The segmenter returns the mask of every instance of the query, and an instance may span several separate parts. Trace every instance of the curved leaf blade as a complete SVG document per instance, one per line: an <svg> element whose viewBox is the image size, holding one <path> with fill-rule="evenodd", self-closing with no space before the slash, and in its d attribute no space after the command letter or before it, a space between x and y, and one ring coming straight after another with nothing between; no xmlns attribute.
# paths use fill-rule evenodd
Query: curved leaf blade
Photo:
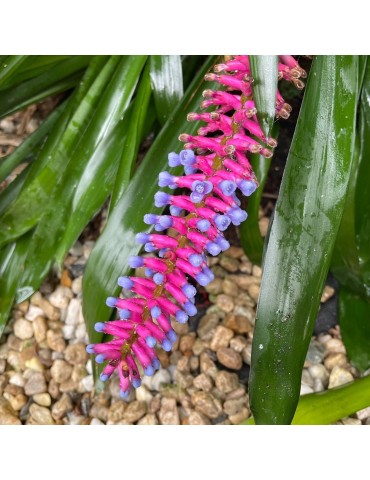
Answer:
<svg viewBox="0 0 370 480"><path fill-rule="evenodd" d="M157 113L160 121L162 125L166 122L169 117L171 112L174 111L183 95L183 81L181 57L178 55L152 55L150 61L150 76Z"/></svg>
<svg viewBox="0 0 370 480"><path fill-rule="evenodd" d="M314 59L298 122L290 149L272 225L265 257L260 297L257 310L252 352L252 365L250 379L250 396L252 412L258 424L283 424L291 422L298 402L302 369L319 306L322 289L328 272L330 258L343 211L353 152L356 108L358 93L358 56L319 56Z"/></svg>

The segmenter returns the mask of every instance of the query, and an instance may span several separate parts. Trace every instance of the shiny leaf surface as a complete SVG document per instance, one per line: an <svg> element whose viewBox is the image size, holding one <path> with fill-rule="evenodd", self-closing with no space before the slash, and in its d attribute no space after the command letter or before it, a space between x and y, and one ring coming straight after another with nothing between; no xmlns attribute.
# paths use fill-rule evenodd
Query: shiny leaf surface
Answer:
<svg viewBox="0 0 370 480"><path fill-rule="evenodd" d="M293 418L299 397L301 372L319 307L322 289L328 272L330 258L343 211L353 151L358 90L358 56L319 56L314 59L297 125L289 153L277 203L265 258L260 297L256 317L256 324L253 341L250 383L250 397L252 412L258 424L289 424Z"/></svg>

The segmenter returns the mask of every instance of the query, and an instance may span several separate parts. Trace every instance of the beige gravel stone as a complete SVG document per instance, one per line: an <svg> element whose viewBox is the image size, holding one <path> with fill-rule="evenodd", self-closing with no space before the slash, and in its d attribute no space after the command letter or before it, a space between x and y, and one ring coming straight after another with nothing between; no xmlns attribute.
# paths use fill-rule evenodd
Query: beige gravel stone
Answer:
<svg viewBox="0 0 370 480"><path fill-rule="evenodd" d="M70 396L66 393L63 393L61 397L52 407L52 416L56 419L60 419L64 417L68 411L72 410L73 406Z"/></svg>
<svg viewBox="0 0 370 480"><path fill-rule="evenodd" d="M238 271L239 267L239 261L236 259L226 255L223 255L220 259L219 263L223 269L224 268L227 272L231 272L234 273Z"/></svg>
<svg viewBox="0 0 370 480"><path fill-rule="evenodd" d="M236 352L241 353L248 344L248 342L246 338L239 335L231 339L230 344L230 348L231 348L236 351Z"/></svg>
<svg viewBox="0 0 370 480"><path fill-rule="evenodd" d="M200 368L201 372L206 374L210 376L210 377L214 379L218 371L217 367L213 361L209 356L207 352L203 352L200 356Z"/></svg>
<svg viewBox="0 0 370 480"><path fill-rule="evenodd" d="M32 396L36 394L43 393L47 392L47 386L43 374L39 372L34 372L27 381L24 388L25 394L28 396Z"/></svg>
<svg viewBox="0 0 370 480"><path fill-rule="evenodd" d="M158 420L155 414L150 413L146 415L141 419L139 420L137 424L140 425L158 425Z"/></svg>
<svg viewBox="0 0 370 480"><path fill-rule="evenodd" d="M42 316L37 316L34 320L32 324L35 338L37 343L39 344L45 340L46 339L47 327L47 323L44 317Z"/></svg>
<svg viewBox="0 0 370 480"><path fill-rule="evenodd" d="M33 400L39 405L45 407L49 407L51 404L51 397L49 393L43 393L39 394L35 394L33 397Z"/></svg>
<svg viewBox="0 0 370 480"><path fill-rule="evenodd" d="M348 365L348 363L347 356L343 353L331 353L325 358L324 363L325 367L330 371L336 366L340 367L344 367Z"/></svg>
<svg viewBox="0 0 370 480"><path fill-rule="evenodd" d="M260 286L256 284L251 284L248 289L248 293L253 300L257 303L258 301L260 290Z"/></svg>
<svg viewBox="0 0 370 480"><path fill-rule="evenodd" d="M32 418L37 424L42 425L54 425L55 423L51 415L51 413L49 409L38 405L34 403L30 407L30 413Z"/></svg>
<svg viewBox="0 0 370 480"><path fill-rule="evenodd" d="M220 325L216 327L213 337L210 344L210 348L215 351L222 347L226 347L229 345L230 341L234 335L234 332L230 329L222 325Z"/></svg>
<svg viewBox="0 0 370 480"><path fill-rule="evenodd" d="M72 373L73 367L66 362L67 361L60 359L56 359L58 360L55 360L50 370L51 375L54 380L59 383L63 383L64 382L70 378Z"/></svg>
<svg viewBox="0 0 370 480"><path fill-rule="evenodd" d="M63 337L63 333L62 330L58 331L50 330L48 330L46 336L47 346L48 344L49 348L57 352L64 352L64 351L66 347L66 343Z"/></svg>
<svg viewBox="0 0 370 480"><path fill-rule="evenodd" d="M32 338L33 336L33 329L32 324L30 321L20 318L13 324L14 333L18 338L22 340L26 340Z"/></svg>
<svg viewBox="0 0 370 480"><path fill-rule="evenodd" d="M129 403L124 413L124 419L129 422L133 423L138 421L141 418L147 413L147 406L146 402L132 401L134 402Z"/></svg>
<svg viewBox="0 0 370 480"><path fill-rule="evenodd" d="M196 388L203 391L208 392L212 390L213 386L213 382L211 378L207 375L203 373L202 373L195 377L193 383Z"/></svg>
<svg viewBox="0 0 370 480"><path fill-rule="evenodd" d="M336 290L332 287L328 285L325 285L321 298L321 303L324 303L334 295L335 291Z"/></svg>
<svg viewBox="0 0 370 480"><path fill-rule="evenodd" d="M349 383L354 379L350 372L338 366L334 366L334 367L330 374L329 380L329 384L328 388L330 389L339 386Z"/></svg>
<svg viewBox="0 0 370 480"><path fill-rule="evenodd" d="M252 326L247 317L239 315L238 315L231 314L227 315L223 322L224 325L229 328L233 330L234 332L242 334L252 331Z"/></svg>
<svg viewBox="0 0 370 480"><path fill-rule="evenodd" d="M58 286L55 291L51 293L49 297L49 301L51 305L55 307L60 309L64 309L67 308L70 301L73 297L73 295L72 291L68 288L64 286Z"/></svg>
<svg viewBox="0 0 370 480"><path fill-rule="evenodd" d="M179 350L184 354L189 354L191 351L193 347L195 340L195 334L196 333L192 332L188 334L181 337L179 345Z"/></svg>
<svg viewBox="0 0 370 480"><path fill-rule="evenodd" d="M86 351L86 347L84 344L80 343L75 343L77 344L68 345L66 349L64 354L65 358L66 361L72 365L78 365L85 364L87 361L89 357Z"/></svg>
<svg viewBox="0 0 370 480"><path fill-rule="evenodd" d="M199 412L195 411L191 411L191 412L188 418L189 425L210 425L211 423L207 417Z"/></svg>
<svg viewBox="0 0 370 480"><path fill-rule="evenodd" d="M42 296L40 292L36 292L31 298L31 303L41 308L42 312L51 320L58 320L60 317L60 313L57 308L56 308L48 301Z"/></svg>
<svg viewBox="0 0 370 480"><path fill-rule="evenodd" d="M234 425L238 425L243 421L249 418L250 416L250 412L248 408L247 407L243 407L238 413L229 416L230 423Z"/></svg>
<svg viewBox="0 0 370 480"><path fill-rule="evenodd" d="M217 388L221 391L225 393L228 393L234 390L238 387L239 383L238 376L234 373L228 372L224 370L220 370L222 371L217 371L215 378L215 383Z"/></svg>
<svg viewBox="0 0 370 480"><path fill-rule="evenodd" d="M222 412L222 408L221 404L219 400L214 398L211 394L204 392L200 391L195 393L191 396L191 400L196 410L201 413L212 419L216 418L220 416Z"/></svg>
<svg viewBox="0 0 370 480"><path fill-rule="evenodd" d="M124 418L124 414L127 408L127 404L124 402L120 400L118 400L118 401L112 404L109 409L108 418L107 424L116 424L116 423Z"/></svg>
<svg viewBox="0 0 370 480"><path fill-rule="evenodd" d="M239 289L236 283L228 278L227 277L223 280L222 285L222 289L224 294L229 295L233 297L237 297L239 293Z"/></svg>
<svg viewBox="0 0 370 480"><path fill-rule="evenodd" d="M228 368L235 370L239 370L242 366L242 359L241 355L231 348L223 347L219 349L218 349L216 353L217 354L217 358L220 363Z"/></svg>
<svg viewBox="0 0 370 480"><path fill-rule="evenodd" d="M343 343L341 340L334 338L330 338L325 344L325 346L328 352L333 353L344 353L345 355L346 351Z"/></svg>
<svg viewBox="0 0 370 480"><path fill-rule="evenodd" d="M242 411L243 407L245 407L245 398L241 397L242 398L234 399L230 399L225 401L223 405L223 409L227 415L231 416L236 414Z"/></svg>
<svg viewBox="0 0 370 480"><path fill-rule="evenodd" d="M160 424L165 425L179 425L180 423L179 415L175 399L171 398L162 398L160 411L159 412L159 418Z"/></svg>
<svg viewBox="0 0 370 480"><path fill-rule="evenodd" d="M216 277L216 278L205 287L206 291L210 294L216 295L222 293L223 289L223 284L222 279Z"/></svg>
<svg viewBox="0 0 370 480"><path fill-rule="evenodd" d="M217 296L216 303L219 308L225 312L228 313L232 312L234 308L234 303L233 299L229 295L221 294Z"/></svg>

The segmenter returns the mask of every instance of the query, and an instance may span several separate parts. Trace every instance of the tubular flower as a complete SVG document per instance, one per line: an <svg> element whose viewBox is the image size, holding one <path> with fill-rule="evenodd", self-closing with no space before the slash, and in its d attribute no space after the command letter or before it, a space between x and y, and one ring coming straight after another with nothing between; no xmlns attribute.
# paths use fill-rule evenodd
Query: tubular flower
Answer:
<svg viewBox="0 0 370 480"><path fill-rule="evenodd" d="M138 233L136 237L137 242L144 245L144 250L155 256L133 256L128 261L132 268L144 267L146 277L127 276L118 278L118 284L124 289L132 292L129 298L107 298L107 305L118 310L120 319L96 324L95 330L113 336L109 342L88 345L87 352L96 354L96 362L105 364L100 377L105 382L116 370L119 376L121 393L123 398L128 396L131 385L136 388L140 386L142 371L146 375L151 375L161 366L154 347L161 347L166 351L170 350L177 337L171 325L171 317L182 324L198 312L193 302L196 292L193 282L205 286L215 278L207 263L207 254L214 256L230 247L223 233L230 224L239 225L247 218L247 213L241 208L237 192L248 197L257 189L258 183L247 157L249 152L271 157L277 144L276 140L270 137L266 138L258 122L253 96L252 81L248 56L234 56L223 64L215 65L214 72L205 76L205 80L217 82L225 88L221 90L204 90L203 95L205 99L201 104L202 109L214 108L213 112L188 114L188 121L201 121L205 123L198 131L198 135L181 134L179 140L185 143L184 148L180 153L171 152L168 156L169 167L183 166L185 175L177 176L167 172L160 173L158 183L160 187L179 188L188 193L175 195L159 191L155 194L154 201L156 207L169 207L169 215L146 214L144 218L146 224L154 226L154 233ZM300 78L305 78L305 73L292 56L280 56L279 78L292 82L299 88L304 88ZM287 118L291 110L278 91L276 102L276 117ZM169 228L177 233L173 236L163 233Z"/></svg>

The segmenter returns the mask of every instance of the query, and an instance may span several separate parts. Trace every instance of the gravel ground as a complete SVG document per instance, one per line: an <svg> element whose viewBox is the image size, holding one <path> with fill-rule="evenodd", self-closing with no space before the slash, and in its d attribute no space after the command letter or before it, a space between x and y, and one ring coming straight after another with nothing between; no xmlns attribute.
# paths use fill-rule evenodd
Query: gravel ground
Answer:
<svg viewBox="0 0 370 480"><path fill-rule="evenodd" d="M86 231L81 242L77 242L66 257L62 272L54 271L40 289L30 300L14 307L11 318L0 341L0 424L96 425L105 424L138 424L142 425L169 424L193 425L208 424L238 424L249 417L248 382L256 303L258 298L261 278L261 269L249 261L240 248L234 246L217 258L209 259L216 278L205 290L201 289L197 297L198 314L185 325L172 324L179 338L171 352L157 351L163 367L152 377L146 377L141 388L132 391L127 401L120 399L118 380L114 375L102 392L95 394L91 360L85 350L88 339L81 309L82 295L81 287L84 268L94 242ZM302 376L301 394L317 392L347 383L359 376L359 372L349 364L338 326L320 332L312 338ZM49 100L0 121L0 157L10 153L40 122L55 105L55 101ZM337 423L350 425L370 424L370 407ZM321 302L327 302L334 295L334 289L327 284ZM268 217L261 211L260 226L263 235L267 231ZM86 230L96 232L102 225L95 221ZM18 174L24 166L21 165L14 174Z"/></svg>
<svg viewBox="0 0 370 480"><path fill-rule="evenodd" d="M172 324L179 337L171 353L158 351L162 367L153 377L145 377L142 387L132 391L128 401L120 400L118 378L113 376L102 392L94 396L94 388L91 360L84 350L88 340L81 310L81 286L83 270L94 241L75 244L65 260L62 273L58 276L55 271L31 299L15 307L0 344L0 424L138 424L142 425L171 424L191 425L208 424L238 424L250 416L247 388L256 304L261 280L261 269L251 264L239 247L233 247L210 262L217 278L199 296L198 304L199 314L186 325ZM322 391L351 381L360 374L349 362L340 336L339 327L312 338L302 377L301 394ZM370 424L370 407L338 423L344 424ZM328 300L335 292L332 287L326 286L322 301ZM267 226L267 218L262 217L261 228Z"/></svg>

